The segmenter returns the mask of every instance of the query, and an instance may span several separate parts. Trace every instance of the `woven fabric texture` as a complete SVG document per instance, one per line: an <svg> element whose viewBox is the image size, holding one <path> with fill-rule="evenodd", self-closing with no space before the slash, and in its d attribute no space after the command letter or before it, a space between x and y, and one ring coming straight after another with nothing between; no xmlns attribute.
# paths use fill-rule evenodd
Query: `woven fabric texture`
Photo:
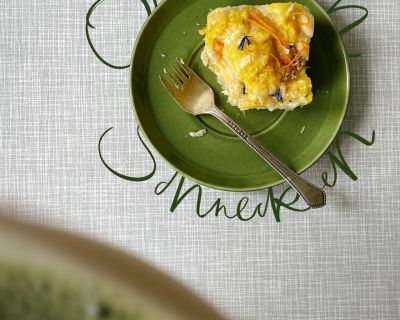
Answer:
<svg viewBox="0 0 400 320"><path fill-rule="evenodd" d="M343 37L349 52L362 52L362 57L351 59L352 88L349 108L343 127L370 140L374 129L376 133L376 143L368 147L348 137L343 137L341 147L344 156L359 180L353 181L339 169L336 187L327 190L328 204L324 209L302 213L281 209L281 223L276 223L271 209L263 216L245 222L211 214L202 220L195 212L196 194L189 195L172 214L170 208L178 180L161 196L154 193L156 184L170 179L175 172L156 155L157 171L153 178L144 182L127 182L112 175L101 163L97 148L98 139L107 128L114 127L103 141L104 157L118 171L137 176L148 174L153 164L136 134L136 123L132 112L128 84L128 71L109 69L94 56L85 38L85 16L92 2L77 0L59 2L0 0L0 210L4 214L81 234L102 241L143 259L176 278L203 297L230 319L400 319L400 202L398 194L400 187L399 163L400 101L400 20L397 1L346 0L340 5L357 4L368 7L369 19ZM128 64L133 43L148 14L140 1L105 0L93 13L91 21L96 28L90 30L94 44L103 57L118 65ZM202 211L207 210L219 197L231 213L244 195L203 188ZM325 156L304 175L312 181L321 181L322 171L333 172L330 160ZM339 28L362 16L363 11L351 9L336 12L332 16ZM266 191L248 193L250 208L266 200ZM323 0L320 4L327 9L334 1ZM185 188L193 184L185 181Z"/></svg>

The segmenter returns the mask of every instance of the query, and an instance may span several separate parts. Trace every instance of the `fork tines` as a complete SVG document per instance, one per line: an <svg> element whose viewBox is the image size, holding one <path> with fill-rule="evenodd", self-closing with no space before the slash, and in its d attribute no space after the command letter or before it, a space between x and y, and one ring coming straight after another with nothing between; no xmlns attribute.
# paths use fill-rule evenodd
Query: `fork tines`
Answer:
<svg viewBox="0 0 400 320"><path fill-rule="evenodd" d="M184 63L183 59L180 59L176 58L177 62L178 62L178 66L171 62L170 65L173 71L172 72L166 68L164 68L164 74L167 74L174 85L173 87L170 82L171 81L166 80L163 75L160 74L159 77L164 86L169 90L173 90L175 85L176 89L178 89L189 79L194 75L194 72Z"/></svg>

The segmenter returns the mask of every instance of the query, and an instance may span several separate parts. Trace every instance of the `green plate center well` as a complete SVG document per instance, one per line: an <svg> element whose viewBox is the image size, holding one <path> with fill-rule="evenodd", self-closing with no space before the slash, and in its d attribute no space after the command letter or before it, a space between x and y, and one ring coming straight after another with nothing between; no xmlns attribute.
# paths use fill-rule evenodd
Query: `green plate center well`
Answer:
<svg viewBox="0 0 400 320"><path fill-rule="evenodd" d="M131 88L135 113L142 130L158 153L182 174L202 184L217 188L236 191L255 190L282 183L282 178L247 146L217 120L209 116L195 117L185 113L176 105L159 81L158 76L176 57L182 57L215 91L217 105L222 109L262 144L274 153L285 163L298 172L302 172L312 165L327 149L336 135L343 120L347 106L349 86L349 77L346 53L341 39L327 14L312 0L296 1L309 7L315 18L315 33L311 45L310 68L309 72L313 83L314 100L312 104L292 112L256 110L243 113L237 108L228 104L213 74L200 62L200 53L202 49L202 38L197 31L202 26L206 24L206 18L210 8L248 4L254 5L265 4L267 1L249 0L165 0L153 13L144 26L138 38L134 51L131 66ZM189 138L188 132L208 128L208 134L201 138Z"/></svg>

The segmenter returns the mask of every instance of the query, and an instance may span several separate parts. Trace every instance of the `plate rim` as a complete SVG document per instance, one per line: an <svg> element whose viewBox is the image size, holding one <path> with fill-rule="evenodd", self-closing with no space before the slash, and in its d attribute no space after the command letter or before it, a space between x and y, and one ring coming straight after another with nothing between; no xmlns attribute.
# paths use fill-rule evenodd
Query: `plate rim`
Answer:
<svg viewBox="0 0 400 320"><path fill-rule="evenodd" d="M191 175L181 171L175 164L170 161L160 152L158 150L147 134L135 106L135 99L133 87L133 76L134 62L139 50L139 43L142 37L144 31L157 13L167 2L175 1L177 0L162 0L146 19L142 25L139 32L136 37L131 56L128 77L128 81L131 100L131 107L134 113L135 118L138 125L146 139L161 158L182 176L200 185L223 191L238 192L249 192L263 190L273 187L275 187L287 181L283 178L275 182L262 184L264 185L250 187L229 187L217 185L191 176ZM346 87L344 107L337 127L331 137L325 148L322 148L321 150L310 163L296 172L300 175L315 165L315 163L319 161L331 147L339 133L342 126L348 110L349 101L351 86L351 77L349 63L349 59L345 44L339 30L325 9L315 0L309 0L321 11L333 29L337 38L340 49L344 57L346 80Z"/></svg>
<svg viewBox="0 0 400 320"><path fill-rule="evenodd" d="M109 287L128 291L131 295L140 294L140 301L146 300L158 305L160 311L169 310L171 314L176 317L180 315L184 319L210 319L225 320L226 318L222 311L215 306L210 299L205 299L182 281L136 254L125 252L103 240L90 238L86 235L74 233L54 227L44 226L34 222L29 222L3 215L4 212L0 211L0 230L4 239L17 239L23 247L37 254L47 254L48 259L57 262L49 264L49 268L61 271L75 271L80 276L91 275L101 284L105 284ZM12 253L17 259L25 258L28 265L36 264L31 255L23 258L23 253L18 254ZM12 248L15 242L5 241L1 248ZM9 255L5 252L0 250L0 261ZM45 267L45 263L40 260L38 267Z"/></svg>

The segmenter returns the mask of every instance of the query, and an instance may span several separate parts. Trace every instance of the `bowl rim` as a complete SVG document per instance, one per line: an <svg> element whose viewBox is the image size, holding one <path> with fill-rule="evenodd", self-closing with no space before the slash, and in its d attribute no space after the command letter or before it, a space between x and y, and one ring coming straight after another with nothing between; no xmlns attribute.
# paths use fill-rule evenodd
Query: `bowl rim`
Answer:
<svg viewBox="0 0 400 320"><path fill-rule="evenodd" d="M141 300L151 301L160 310L168 310L170 314L183 319L189 318L198 319L214 319L221 320L226 319L212 305L179 281L173 278L163 271L139 258L121 251L116 248L88 237L41 225L35 222L28 222L8 216L0 216L0 225L1 237L13 239L31 253L35 251L35 255L46 254L46 258L51 259L48 264L35 261L31 257L26 257L21 253L15 258L17 262L22 261L45 268L49 265L53 268L77 271L83 275L93 276L101 282L106 282L116 288L120 288L135 295L139 294ZM14 242L4 241L2 247L11 247ZM13 260L7 253L0 255L0 261L4 258Z"/></svg>

